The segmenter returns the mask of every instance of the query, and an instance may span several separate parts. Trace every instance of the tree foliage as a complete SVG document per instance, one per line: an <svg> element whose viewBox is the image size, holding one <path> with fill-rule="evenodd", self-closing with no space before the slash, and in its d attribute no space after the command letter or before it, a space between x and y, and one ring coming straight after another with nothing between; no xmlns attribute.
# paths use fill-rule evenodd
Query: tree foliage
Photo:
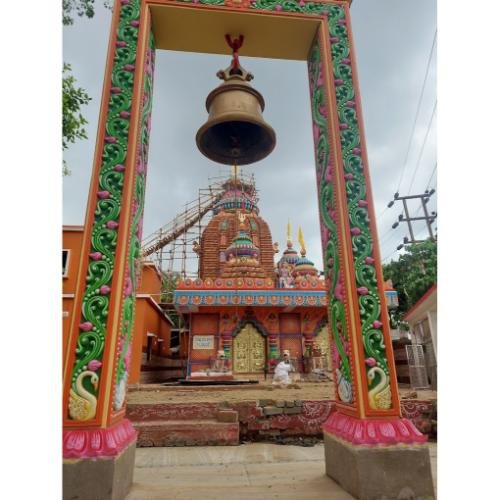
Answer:
<svg viewBox="0 0 500 500"><path fill-rule="evenodd" d="M63 25L70 25L74 24L74 18L75 14L80 17L93 18L95 13L94 0L63 0L62 4L63 6ZM111 0L103 0L103 5L107 8L111 8Z"/></svg>
<svg viewBox="0 0 500 500"><path fill-rule="evenodd" d="M63 150L67 149L70 143L74 143L78 139L87 138L85 126L88 123L81 113L81 107L89 103L91 98L84 89L76 85L76 80L71 73L71 66L65 63L63 69L62 92L62 144ZM65 175L69 173L68 168L64 162L63 169Z"/></svg>
<svg viewBox="0 0 500 500"><path fill-rule="evenodd" d="M69 143L73 143L78 139L87 138L85 127L87 121L80 112L80 107L88 103L91 99L84 89L76 86L76 80L71 74L71 66L68 64L64 64L63 75L63 150L67 149ZM63 25L74 25L75 15L82 17L93 18L95 13L95 0L62 0L63 16ZM63 161L63 174L68 175L70 171L65 161ZM111 9L111 4L112 0L102 0L104 7Z"/></svg>
<svg viewBox="0 0 500 500"><path fill-rule="evenodd" d="M173 301L173 293L179 283L181 277L179 273L174 271L167 272L163 271L161 273L162 277L161 282L161 302L165 302L170 303Z"/></svg>
<svg viewBox="0 0 500 500"><path fill-rule="evenodd" d="M393 284L394 289L398 291L399 307L395 317L399 319L410 309L431 286L437 282L437 242L428 239L427 241L406 246L407 253L400 255L399 259L383 266L384 279L391 279Z"/></svg>

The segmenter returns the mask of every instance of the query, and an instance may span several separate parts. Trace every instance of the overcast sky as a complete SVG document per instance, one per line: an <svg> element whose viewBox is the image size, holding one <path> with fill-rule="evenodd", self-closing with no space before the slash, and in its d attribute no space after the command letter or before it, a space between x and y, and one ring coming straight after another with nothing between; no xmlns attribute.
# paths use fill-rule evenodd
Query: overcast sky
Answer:
<svg viewBox="0 0 500 500"><path fill-rule="evenodd" d="M386 261L396 257L395 248L407 233L405 226L392 231L391 226L402 208L399 204L388 210L386 206L398 187L400 194L419 193L428 186L436 188L436 117L433 113L436 99L436 50L433 51L418 117L417 110L436 30L435 0L354 0L351 10L360 84L369 163L375 201L382 258ZM219 166L201 155L195 145L195 132L206 119L205 101L207 93L220 83L214 73L229 64L230 56L157 51L152 123L143 237L148 235L171 220L184 204L197 198L198 189L208 186L210 178L223 172ZM322 269L308 84L306 62L241 57L241 63L256 76L252 83L263 95L266 101L265 118L277 132L277 147L269 157L253 166L242 168L245 173L254 173L259 191L261 214L270 225L274 240L284 249L287 220L291 220L293 241L298 250L297 229L302 226L309 257ZM87 89L93 100L85 111L89 139L71 146L65 156L73 174L64 178L63 220L65 224L83 224L92 164L111 13L97 4L96 17L91 20L78 18L73 26L64 28L64 61L71 64L79 85ZM417 226L416 236L426 237L424 224ZM434 211L436 204L436 194L428 206Z"/></svg>

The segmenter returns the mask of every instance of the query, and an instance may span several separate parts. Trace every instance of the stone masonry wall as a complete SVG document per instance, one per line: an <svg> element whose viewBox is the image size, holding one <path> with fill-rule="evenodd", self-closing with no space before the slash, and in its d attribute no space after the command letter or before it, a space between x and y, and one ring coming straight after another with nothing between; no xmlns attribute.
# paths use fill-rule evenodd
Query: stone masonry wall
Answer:
<svg viewBox="0 0 500 500"><path fill-rule="evenodd" d="M236 402L167 404L132 404L127 407L127 416L139 433L137 446L180 446L209 444L214 445L237 444L242 441L266 441L292 437L322 437L322 425L334 407L334 401L322 401L261 399L257 401ZM423 433L433 436L432 428L426 424L428 408L435 403L427 401L401 400L402 417L411 419Z"/></svg>

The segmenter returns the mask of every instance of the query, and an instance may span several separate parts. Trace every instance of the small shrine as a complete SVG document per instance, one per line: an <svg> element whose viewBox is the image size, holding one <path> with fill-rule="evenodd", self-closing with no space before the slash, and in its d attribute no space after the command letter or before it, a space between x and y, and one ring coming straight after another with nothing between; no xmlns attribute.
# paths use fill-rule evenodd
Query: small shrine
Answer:
<svg viewBox="0 0 500 500"><path fill-rule="evenodd" d="M174 294L174 304L189 325L188 358L188 379L208 378L222 380L235 377L262 378L272 373L285 352L293 365L294 372L299 373L330 369L330 335L328 330L325 285L312 261L307 258L302 232L299 229L300 254L295 251L291 239L290 223L287 229L287 246L275 264L275 257L279 252L279 245L273 241L268 224L259 214L257 193L254 183L238 178L236 168L234 175L224 183L224 194L213 210L213 216L194 248L199 257L199 278L181 280Z"/></svg>

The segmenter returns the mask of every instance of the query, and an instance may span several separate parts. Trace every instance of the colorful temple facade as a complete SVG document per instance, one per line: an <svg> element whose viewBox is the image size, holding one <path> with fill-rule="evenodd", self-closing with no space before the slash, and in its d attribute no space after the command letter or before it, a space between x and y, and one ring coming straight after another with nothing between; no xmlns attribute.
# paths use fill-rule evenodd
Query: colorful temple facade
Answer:
<svg viewBox="0 0 500 500"><path fill-rule="evenodd" d="M214 367L215 360L223 358L224 372L237 377L242 375L256 377L272 373L275 365L287 350L297 372L309 372L316 366L321 356L321 368L331 372L332 361L330 335L327 318L325 285L313 262L307 258L304 240L299 228L300 253L293 246L288 224L286 249L279 255L278 243L274 243L268 224L259 214L256 189L252 183L231 177L224 185L224 194L213 210L213 216L194 248L199 257L199 278L181 280L173 294L173 305L182 319L181 326L173 323L171 317L172 307L162 302L162 276L153 262L143 262L137 289L133 340L127 360L129 367L128 384L156 382L177 376L206 377ZM69 326L72 314L75 282L82 241L83 226L63 226L63 348L67 343ZM397 306L397 294L387 283L385 293L389 305Z"/></svg>
<svg viewBox="0 0 500 500"><path fill-rule="evenodd" d="M299 372L308 371L308 358L320 352L330 364L330 336L328 332L325 285L314 265L306 256L304 241L299 255L292 246L289 229L287 247L276 264L273 259L278 252L278 244L273 242L268 225L259 214L255 186L236 178L226 181L224 195L214 209L214 215L195 247L200 259L199 278L182 280L174 293L174 305L183 316L190 332L188 352L188 377L194 377L209 373L216 359L222 357L225 361L226 370L236 376L243 374L256 376L273 371L273 367L286 350Z"/></svg>

